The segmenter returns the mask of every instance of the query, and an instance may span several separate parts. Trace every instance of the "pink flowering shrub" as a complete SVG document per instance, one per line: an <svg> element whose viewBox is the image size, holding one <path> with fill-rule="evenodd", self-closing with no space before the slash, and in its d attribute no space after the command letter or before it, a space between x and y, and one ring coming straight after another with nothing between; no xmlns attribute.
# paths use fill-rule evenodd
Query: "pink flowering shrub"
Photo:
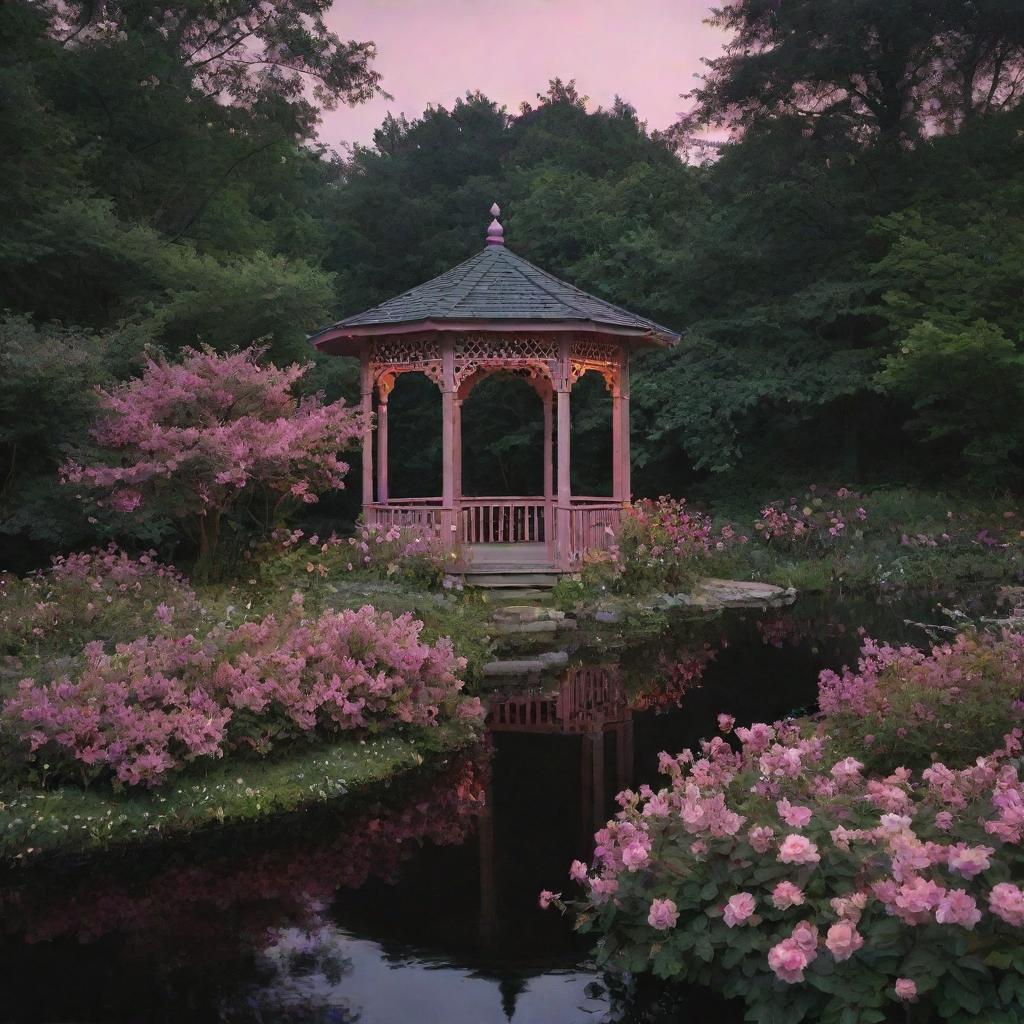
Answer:
<svg viewBox="0 0 1024 1024"><path fill-rule="evenodd" d="M781 1022L879 1022L900 1018L899 1003L915 998L924 1004L922 1018L954 1021L1019 1020L1024 1014L1024 889L1024 783L1019 775L1021 730L1008 734L999 748L958 770L936 763L919 775L902 766L886 776L872 776L854 756L834 758L835 738L808 725L789 721L735 728L736 746L719 736L677 756L659 755L666 787L619 793L620 812L597 834L592 866L574 862L569 879L584 890L573 906L579 931L598 933L597 960L610 967L712 986L747 1001L750 1020Z"/></svg>
<svg viewBox="0 0 1024 1024"><path fill-rule="evenodd" d="M215 553L221 522L245 496L266 495L272 519L286 502L313 503L321 491L342 487L348 466L337 456L364 432L363 415L340 401L325 405L319 396L295 398L291 390L307 371L309 366L259 366L260 349L221 354L208 349L185 349L179 363L151 358L140 377L98 394L102 414L91 431L101 452L86 464L72 459L61 469L65 481L98 496L95 503L128 513L152 502L193 530L204 570Z"/></svg>
<svg viewBox="0 0 1024 1024"><path fill-rule="evenodd" d="M717 552L724 552L736 544L746 544L747 536L738 536L728 523L717 530L709 516L687 507L685 500L664 496L656 500L645 499L634 502L624 510L619 529L617 556L623 589L634 591L654 588L669 589L688 586L700 575L710 556Z"/></svg>
<svg viewBox="0 0 1024 1024"><path fill-rule="evenodd" d="M833 492L812 484L802 498L791 497L787 500L778 500L762 508L758 519L755 523L755 531L767 544L786 551L818 555L863 540L863 522L868 519L867 498L842 486Z"/></svg>
<svg viewBox="0 0 1024 1024"><path fill-rule="evenodd" d="M192 629L202 616L202 609L187 579L171 566L156 561L155 552L146 552L135 559L111 544L108 548L55 557L50 568L22 579L0 573L0 648L13 655L44 651L65 655L92 640L107 642Z"/></svg>
<svg viewBox="0 0 1024 1024"><path fill-rule="evenodd" d="M921 769L937 759L958 768L973 761L978 752L996 747L1002 736L1024 719L1024 635L1009 633L964 633L949 642L935 644L927 653L911 646L896 648L865 638L856 670L845 667L840 673L824 670L819 677L819 706L827 722L827 728L870 767L887 771L899 764Z"/></svg>
<svg viewBox="0 0 1024 1024"><path fill-rule="evenodd" d="M0 723L32 763L46 763L55 779L111 777L121 785L160 785L189 763L241 750L263 754L282 742L306 741L350 731L381 732L404 725L431 726L444 718L481 716L479 701L461 698L463 659L456 657L448 639L429 645L420 639L422 624L407 614L396 618L367 606L355 611L328 611L315 620L304 618L301 599L295 599L289 612L229 629L217 627L200 640L191 635L144 637L107 652L98 642L85 646L81 671L42 685L30 677L20 683L17 695L4 702Z"/></svg>
<svg viewBox="0 0 1024 1024"><path fill-rule="evenodd" d="M264 575L292 577L298 572L328 576L367 573L382 578L400 577L416 585L433 589L441 587L450 569L462 557L459 551L444 548L436 533L418 526L398 526L384 527L360 525L353 536L341 538L334 534L324 540L315 534L307 538L301 529L276 531L272 538L275 548L264 563Z"/></svg>

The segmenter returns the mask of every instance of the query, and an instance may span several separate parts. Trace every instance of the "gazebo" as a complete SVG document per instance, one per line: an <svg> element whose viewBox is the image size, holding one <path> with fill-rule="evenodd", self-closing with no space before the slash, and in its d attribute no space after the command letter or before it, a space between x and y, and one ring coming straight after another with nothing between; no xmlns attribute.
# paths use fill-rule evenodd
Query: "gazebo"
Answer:
<svg viewBox="0 0 1024 1024"><path fill-rule="evenodd" d="M630 499L629 361L634 349L675 344L677 333L561 281L511 252L505 245L499 207L494 204L483 251L430 281L318 332L309 340L320 351L360 358L362 409L370 415L376 398L376 474L372 426L363 435L362 506L365 523L382 527L416 525L435 533L445 545L465 552L475 567L492 566L497 570L566 571L590 548L605 548L614 540L622 508ZM479 381L499 371L524 378L540 395L544 420L544 487L541 495L470 497L462 495L462 405ZM388 480L388 398L399 374L424 373L442 392L443 492L438 496L391 498ZM589 370L601 375L612 398L612 493L607 496L581 496L571 493L570 403L573 386Z"/></svg>

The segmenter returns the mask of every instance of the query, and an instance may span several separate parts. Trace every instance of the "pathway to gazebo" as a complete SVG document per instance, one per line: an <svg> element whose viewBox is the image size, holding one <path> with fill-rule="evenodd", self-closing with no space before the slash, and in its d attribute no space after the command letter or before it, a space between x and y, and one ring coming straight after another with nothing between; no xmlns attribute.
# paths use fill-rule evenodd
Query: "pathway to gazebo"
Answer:
<svg viewBox="0 0 1024 1024"><path fill-rule="evenodd" d="M376 410L376 447L372 427L363 437L363 516L367 525L417 525L436 533L445 545L466 553L461 570L490 576L517 572L554 574L572 569L586 550L609 547L617 533L621 510L630 497L629 361L634 348L674 345L676 333L558 280L507 249L496 204L483 251L437 278L315 334L310 342L321 351L360 358L362 407L367 414ZM544 421L544 486L540 495L468 497L462 493L462 406L477 383L499 371L521 377L536 390L542 402ZM394 498L388 490L388 398L399 375L422 372L439 387L442 397L443 484L440 496ZM603 376L612 404L612 493L607 496L579 496L571 493L570 397L574 383L591 370Z"/></svg>

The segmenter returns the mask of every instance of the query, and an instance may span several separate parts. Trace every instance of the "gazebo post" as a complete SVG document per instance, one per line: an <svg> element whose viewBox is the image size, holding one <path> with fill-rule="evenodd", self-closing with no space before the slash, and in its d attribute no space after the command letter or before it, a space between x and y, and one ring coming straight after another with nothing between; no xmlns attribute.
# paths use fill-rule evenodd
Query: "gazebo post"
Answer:
<svg viewBox="0 0 1024 1024"><path fill-rule="evenodd" d="M612 391L612 424L613 446L612 487L614 502L625 504L630 500L630 452L628 352L624 346L620 349Z"/></svg>
<svg viewBox="0 0 1024 1024"><path fill-rule="evenodd" d="M560 369L557 385L557 448L558 458L557 481L558 492L557 505L557 538L559 567L564 570L569 569L571 554L571 542L570 538L571 522L570 441L571 424L570 413L570 400L572 365L569 339L560 339Z"/></svg>
<svg viewBox="0 0 1024 1024"><path fill-rule="evenodd" d="M554 543L554 526L553 515L554 511L553 446L553 391L549 386L543 393L543 440L544 462L543 466L544 482L543 486L544 502L544 527L547 559L551 561L553 557Z"/></svg>
<svg viewBox="0 0 1024 1024"><path fill-rule="evenodd" d="M457 393L454 400L454 438L453 449L454 501L454 522L456 529L455 541L461 540L461 518L463 461L462 456L462 413L463 399Z"/></svg>
<svg viewBox="0 0 1024 1024"><path fill-rule="evenodd" d="M442 442L443 476L441 517L442 546L449 551L454 545L455 453L455 387L454 346L452 338L448 336L443 339L441 348L442 364Z"/></svg>
<svg viewBox="0 0 1024 1024"><path fill-rule="evenodd" d="M360 359L360 375L361 409L364 419L364 427L362 441L362 505L363 519L365 526L373 525L373 436L372 393L373 389L372 370L369 355L369 342L363 344Z"/></svg>
<svg viewBox="0 0 1024 1024"><path fill-rule="evenodd" d="M385 388L379 388L377 419L377 501L381 504L386 504L388 500L388 396Z"/></svg>
<svg viewBox="0 0 1024 1024"><path fill-rule="evenodd" d="M625 504L631 501L630 419L630 397L629 352L623 345L619 370L619 431L621 447L619 480L620 486L615 498Z"/></svg>

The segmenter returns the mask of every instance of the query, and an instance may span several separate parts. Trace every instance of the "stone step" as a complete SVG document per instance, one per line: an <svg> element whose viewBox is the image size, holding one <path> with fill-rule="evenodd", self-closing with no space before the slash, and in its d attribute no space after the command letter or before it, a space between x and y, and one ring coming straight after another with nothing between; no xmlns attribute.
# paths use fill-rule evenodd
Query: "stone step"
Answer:
<svg viewBox="0 0 1024 1024"><path fill-rule="evenodd" d="M472 586L487 588L526 588L537 589L542 588L551 589L562 575L558 572L510 571L502 571L468 573L464 574L465 583Z"/></svg>

